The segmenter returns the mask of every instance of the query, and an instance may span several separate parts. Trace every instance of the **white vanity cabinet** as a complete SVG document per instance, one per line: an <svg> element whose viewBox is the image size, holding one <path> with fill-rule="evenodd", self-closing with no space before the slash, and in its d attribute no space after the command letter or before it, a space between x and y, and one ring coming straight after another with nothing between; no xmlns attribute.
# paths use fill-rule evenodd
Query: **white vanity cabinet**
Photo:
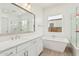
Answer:
<svg viewBox="0 0 79 59"><path fill-rule="evenodd" d="M37 51L36 46L37 45L33 45L29 47L28 52L28 56L37 56L38 55L36 49Z"/></svg>
<svg viewBox="0 0 79 59"><path fill-rule="evenodd" d="M35 56L39 55L37 52L37 47L39 39L35 39L35 40L30 42L31 44L31 45L28 49L28 56Z"/></svg>
<svg viewBox="0 0 79 59"><path fill-rule="evenodd" d="M31 41L24 43L17 46L17 56L28 56L28 48L30 45L29 46L30 42Z"/></svg>
<svg viewBox="0 0 79 59"><path fill-rule="evenodd" d="M0 53L0 56L37 56L41 53L43 49L42 40L41 38L38 38L34 39L24 43L22 43L18 45L13 48L8 49Z"/></svg>
<svg viewBox="0 0 79 59"><path fill-rule="evenodd" d="M44 51L43 50L43 42L41 38L40 37L37 41L36 48L37 55L40 55L40 52Z"/></svg>
<svg viewBox="0 0 79 59"><path fill-rule="evenodd" d="M42 41L40 37L39 39L35 39L25 43L18 46L17 49L17 55L21 56L25 55L23 56L38 56L41 52L43 49Z"/></svg>
<svg viewBox="0 0 79 59"><path fill-rule="evenodd" d="M33 45L29 47L28 51L29 49L28 53L28 56L36 56L40 55L41 51L42 53L43 47L41 38L37 38L39 39L34 39L36 40L32 42Z"/></svg>

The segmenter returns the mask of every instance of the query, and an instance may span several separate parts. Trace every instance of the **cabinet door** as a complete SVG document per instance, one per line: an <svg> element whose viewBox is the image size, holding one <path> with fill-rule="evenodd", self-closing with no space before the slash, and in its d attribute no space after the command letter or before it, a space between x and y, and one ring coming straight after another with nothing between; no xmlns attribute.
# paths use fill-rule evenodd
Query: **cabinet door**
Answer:
<svg viewBox="0 0 79 59"><path fill-rule="evenodd" d="M28 52L28 56L37 56L41 53L43 49L42 41L39 37L39 39L35 39L35 41L32 45L32 46L29 47Z"/></svg>
<svg viewBox="0 0 79 59"><path fill-rule="evenodd" d="M13 49L10 49L1 53L0 52L0 56L15 56L16 54L16 48L11 48Z"/></svg>
<svg viewBox="0 0 79 59"><path fill-rule="evenodd" d="M27 53L29 52L24 50L26 49L23 50L18 52L17 55L18 56L27 56L28 54Z"/></svg>
<svg viewBox="0 0 79 59"><path fill-rule="evenodd" d="M37 42L36 47L37 55L39 55L43 50L43 43L41 38L39 38Z"/></svg>
<svg viewBox="0 0 79 59"><path fill-rule="evenodd" d="M37 56L36 47L36 45L33 45L29 47L28 52L28 56Z"/></svg>

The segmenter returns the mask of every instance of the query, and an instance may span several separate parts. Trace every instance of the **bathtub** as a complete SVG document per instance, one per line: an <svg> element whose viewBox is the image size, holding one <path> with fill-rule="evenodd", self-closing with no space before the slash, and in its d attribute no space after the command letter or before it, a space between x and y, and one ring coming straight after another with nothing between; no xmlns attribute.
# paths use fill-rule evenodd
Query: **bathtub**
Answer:
<svg viewBox="0 0 79 59"><path fill-rule="evenodd" d="M65 49L68 43L69 43L67 39L65 38L57 38L47 37L43 37L43 39L44 47L58 52L64 52Z"/></svg>

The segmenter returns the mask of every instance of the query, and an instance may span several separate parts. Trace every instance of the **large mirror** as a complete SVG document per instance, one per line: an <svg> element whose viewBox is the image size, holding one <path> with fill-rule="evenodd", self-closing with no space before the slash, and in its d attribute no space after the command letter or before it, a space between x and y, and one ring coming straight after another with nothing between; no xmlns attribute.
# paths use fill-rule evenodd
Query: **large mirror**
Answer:
<svg viewBox="0 0 79 59"><path fill-rule="evenodd" d="M63 15L56 15L54 16L49 16L48 19L48 32L62 32L62 23Z"/></svg>
<svg viewBox="0 0 79 59"><path fill-rule="evenodd" d="M28 33L36 31L35 30L35 15L32 13L28 11L17 5L13 3L9 4L11 3L1 3L0 6L0 34L6 34L19 33Z"/></svg>

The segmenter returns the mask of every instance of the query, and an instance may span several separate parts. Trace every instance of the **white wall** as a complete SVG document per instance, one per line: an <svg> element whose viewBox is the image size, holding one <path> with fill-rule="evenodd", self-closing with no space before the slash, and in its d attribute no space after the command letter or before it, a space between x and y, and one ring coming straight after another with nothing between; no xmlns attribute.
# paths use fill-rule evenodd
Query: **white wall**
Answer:
<svg viewBox="0 0 79 59"><path fill-rule="evenodd" d="M44 11L44 16L45 14L44 18L44 22L43 20L44 24L44 32L45 36L47 36L50 35L48 36L55 35L58 37L65 37L69 39L71 38L70 33L71 35L71 24L70 11L71 13L70 9L73 8L78 7L79 5L79 4L59 4L61 5L52 6L48 8L45 8ZM61 14L64 16L62 20L63 20L62 23L63 25L62 26L63 32L53 33L51 32L50 34L48 31L48 26L47 28L48 22L47 18L48 20L48 16L58 15Z"/></svg>
<svg viewBox="0 0 79 59"><path fill-rule="evenodd" d="M32 11L35 15L35 23L36 29L35 27L36 31L37 32L43 34L43 9L38 6L34 5L34 7L32 4Z"/></svg>

